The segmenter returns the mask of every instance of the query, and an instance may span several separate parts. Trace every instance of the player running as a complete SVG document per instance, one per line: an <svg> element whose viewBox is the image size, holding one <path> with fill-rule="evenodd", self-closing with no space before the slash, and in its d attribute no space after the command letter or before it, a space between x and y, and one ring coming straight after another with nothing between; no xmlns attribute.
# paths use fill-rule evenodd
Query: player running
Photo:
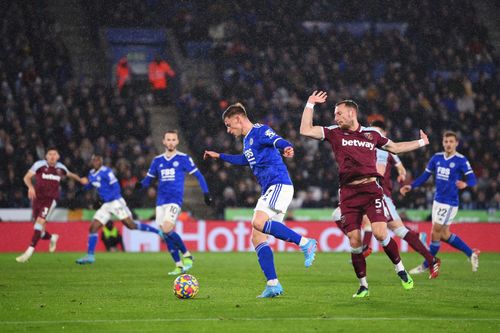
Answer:
<svg viewBox="0 0 500 333"><path fill-rule="evenodd" d="M28 188L28 196L32 201L32 214L35 221L33 236L30 245L24 253L16 258L16 261L22 263L27 262L31 257L40 238L46 240L50 240L49 251L53 253L56 249L56 245L59 237L57 234L50 234L45 228L48 217L56 206L56 199L58 199L60 194L60 182L66 176L82 183L82 179L77 175L69 171L66 166L58 161L60 157L57 148L49 148L46 153L45 160L41 160L34 163L32 167L28 170L23 179L24 182ZM33 177L35 177L35 185L33 185Z"/></svg>
<svg viewBox="0 0 500 333"><path fill-rule="evenodd" d="M319 140L327 140L331 145L339 169L340 187L340 205L342 226L350 241L352 263L357 276L360 282L360 287L353 297L364 297L369 296L368 285L366 274L366 260L362 253L361 226L363 214L367 216L371 223L374 236L381 244L385 252L393 263L404 289L413 289L413 281L403 265L396 242L387 233L387 219L384 213L385 207L382 188L377 182L379 174L376 168L376 148L382 148L397 154L417 149L430 143L424 132L420 131L421 140L395 143L383 136L379 131L372 127L367 128L360 126L357 118L358 106L353 100L344 100L336 104L334 114L338 126L323 127L313 125L314 106L325 102L327 98L326 92L316 90L309 98L303 112L299 134Z"/></svg>
<svg viewBox="0 0 500 333"><path fill-rule="evenodd" d="M267 242L267 235L272 235L276 238L297 244L305 255L305 267L311 266L315 258L316 240L303 237L282 223L289 204L293 198L294 190L287 168L282 159L279 150L283 150L283 156L290 158L294 157L294 150L291 144L275 133L268 125L254 124L249 120L244 106L239 102L228 107L222 115L228 133L238 137L244 136L243 143L243 154L237 155L231 155L209 151L205 151L204 158L219 158L224 161L236 165L249 166L256 177L262 189L262 194L257 203L252 220L252 242L255 248L261 268L267 280L266 288L258 298L269 298L281 295L284 291L279 281L275 270L273 254Z"/></svg>
<svg viewBox="0 0 500 333"><path fill-rule="evenodd" d="M470 248L460 237L450 232L450 226L458 211L459 200L458 191L476 184L476 178L468 160L461 154L456 151L459 141L456 133L451 131L444 132L442 144L444 148L444 152L436 153L429 162L423 174L418 177L412 184L403 186L400 190L401 194L405 195L411 190L424 184L432 174L435 178L435 194L432 211L432 228L430 250L431 254L435 256L438 252L440 247L440 241L442 240L459 250L465 253L470 260L472 267L472 271L476 272L479 266L479 250ZM427 262L424 262L409 272L416 274L425 272L429 266ZM464 175L466 178L466 182L461 180Z"/></svg>
<svg viewBox="0 0 500 333"><path fill-rule="evenodd" d="M103 157L98 154L94 154L91 159L91 163L93 168L89 173L87 179L84 179L84 191L96 188L100 199L104 202L95 214L92 222L89 228L89 231L86 256L76 260L76 263L82 265L95 263L95 250L98 239L98 232L111 218L112 214L116 216L128 229L146 231L159 234L159 230L146 224L133 220L132 214L121 194L121 189L118 180L111 169L103 165Z"/></svg>
<svg viewBox="0 0 500 333"><path fill-rule="evenodd" d="M158 188L156 212L156 222L160 227L165 241L176 266L174 270L168 273L170 275L178 275L186 272L193 267L193 259L192 255L188 250L179 234L174 230L175 224L180 213L183 201L185 173L189 173L197 178L202 191L204 195L204 200L207 205L210 205L212 201L207 184L203 176L196 166L191 157L177 150L179 142L177 130L170 130L165 133L163 140L163 144L166 148L165 154L156 156L153 160L146 176L141 182L136 184L136 189L146 188L150 186L154 178L158 178ZM179 250L183 256L182 261L180 257Z"/></svg>
<svg viewBox="0 0 500 333"><path fill-rule="evenodd" d="M400 238L405 240L413 249L424 257L429 268L431 267L429 279L437 278L439 274L439 270L441 262L439 258L434 257L419 239L419 237L417 233L409 229L403 224L402 220L397 211L392 199L392 191L391 170L393 166L396 166L398 171L398 182L404 182L406 175L406 171L401 161L398 156L381 149L377 149L377 158L376 167L379 174L383 176L382 185L384 195L384 203L387 210L387 226L392 231ZM368 219L365 214L363 217L363 227L364 231L363 244L364 249L363 252L365 259L369 254L370 248L365 249L371 238L371 226ZM382 133L382 135L386 136L385 124L381 121L375 121L371 125ZM338 207L334 213L334 220L340 223L341 215L340 210Z"/></svg>

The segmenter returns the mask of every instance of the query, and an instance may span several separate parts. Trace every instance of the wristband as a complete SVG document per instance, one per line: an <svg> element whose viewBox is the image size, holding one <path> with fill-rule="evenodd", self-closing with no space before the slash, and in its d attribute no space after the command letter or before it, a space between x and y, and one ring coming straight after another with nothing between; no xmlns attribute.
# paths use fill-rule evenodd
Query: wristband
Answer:
<svg viewBox="0 0 500 333"><path fill-rule="evenodd" d="M305 107L308 108L314 109L315 104L313 103L307 102Z"/></svg>
<svg viewBox="0 0 500 333"><path fill-rule="evenodd" d="M419 139L418 141L419 147L421 147L425 146L425 143L423 139Z"/></svg>

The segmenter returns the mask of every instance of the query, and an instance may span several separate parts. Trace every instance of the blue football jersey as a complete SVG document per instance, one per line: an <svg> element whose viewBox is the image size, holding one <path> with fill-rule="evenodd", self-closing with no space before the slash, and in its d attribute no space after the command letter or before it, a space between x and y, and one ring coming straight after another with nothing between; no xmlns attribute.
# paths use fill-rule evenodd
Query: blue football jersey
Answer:
<svg viewBox="0 0 500 333"><path fill-rule="evenodd" d="M147 176L158 179L157 206L173 203L182 206L183 201L185 173L193 174L198 170L192 158L186 154L178 152L169 158L167 158L165 154L159 155L154 158L148 171Z"/></svg>
<svg viewBox="0 0 500 333"><path fill-rule="evenodd" d="M243 154L257 179L261 187L263 193L271 186L277 184L282 184L293 185L286 166L279 151L276 147L276 142L283 139L275 133L269 126L260 124L254 124L253 128L248 132L243 141Z"/></svg>
<svg viewBox="0 0 500 333"><path fill-rule="evenodd" d="M458 189L456 185L456 180L462 180L463 176L466 175L473 174L473 171L469 162L463 155L457 153L447 158L444 152L440 152L435 154L431 159L428 164L425 171L434 175L435 179L435 186L436 190L434 199L439 202L453 206L458 206L459 202Z"/></svg>
<svg viewBox="0 0 500 333"><path fill-rule="evenodd" d="M103 166L97 170L93 169L89 172L88 177L89 183L92 187L96 188L99 195L104 202L110 202L121 198L121 189L118 180L111 169L105 166Z"/></svg>

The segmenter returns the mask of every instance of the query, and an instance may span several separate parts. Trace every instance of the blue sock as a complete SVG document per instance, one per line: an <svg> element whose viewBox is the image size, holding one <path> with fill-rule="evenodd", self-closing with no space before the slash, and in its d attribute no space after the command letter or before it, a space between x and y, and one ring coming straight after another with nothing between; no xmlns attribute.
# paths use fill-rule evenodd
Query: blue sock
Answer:
<svg viewBox="0 0 500 333"><path fill-rule="evenodd" d="M88 238L88 249L87 251L88 255L94 255L98 239L98 233L89 233Z"/></svg>
<svg viewBox="0 0 500 333"><path fill-rule="evenodd" d="M174 262L178 263L177 262L181 261L178 248L177 247L175 244L175 243L168 235L164 235L163 238L167 246L167 248L171 255L174 261Z"/></svg>
<svg viewBox="0 0 500 333"><path fill-rule="evenodd" d="M431 253L434 258L439 251L440 247L440 241L431 241L429 248L430 253ZM423 267L428 267L428 265L427 261L424 261L423 265L425 266Z"/></svg>
<svg viewBox="0 0 500 333"><path fill-rule="evenodd" d="M159 234L159 230L147 224L143 223L142 223L139 221L134 221L138 229L138 230L143 231L153 232L154 233Z"/></svg>
<svg viewBox="0 0 500 333"><path fill-rule="evenodd" d="M469 257L471 256L473 252L471 248L459 237L455 234L451 234L450 238L446 241L448 244L463 252Z"/></svg>
<svg viewBox="0 0 500 333"><path fill-rule="evenodd" d="M176 246L183 254L187 252L187 249L182 239L179 234L172 230L167 234L170 239L174 242Z"/></svg>
<svg viewBox="0 0 500 333"><path fill-rule="evenodd" d="M275 270L273 253L267 242L263 242L256 247L255 250L257 254L259 263L262 270L265 276L268 281L270 280L277 279L277 275Z"/></svg>
<svg viewBox="0 0 500 333"><path fill-rule="evenodd" d="M282 223L275 221L269 220L265 222L264 227L262 233L269 234L277 238L288 242L292 242L298 245L300 242L301 236L297 233Z"/></svg>

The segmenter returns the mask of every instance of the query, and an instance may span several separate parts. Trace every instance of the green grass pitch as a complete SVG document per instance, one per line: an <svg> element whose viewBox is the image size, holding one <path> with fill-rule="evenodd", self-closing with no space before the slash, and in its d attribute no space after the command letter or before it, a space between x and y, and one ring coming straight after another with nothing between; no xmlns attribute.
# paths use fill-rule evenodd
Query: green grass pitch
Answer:
<svg viewBox="0 0 500 333"><path fill-rule="evenodd" d="M274 332L483 332L500 332L500 293L498 287L500 272L500 254L481 254L479 271L472 274L470 265L463 254L442 254L442 272L437 280L428 280L426 275L414 276L415 288L411 291L404 291L385 254L374 254L368 258L368 274L371 295L369 299L354 299L350 296L356 291L358 285L347 253L319 253L314 265L308 269L303 268L303 256L299 253L275 253L275 260L279 277L286 294L276 299L255 299L264 287L264 280L254 253L195 253L195 265L190 273L197 277L200 283L200 292L194 300L178 300L172 293L173 278L165 273L174 266L167 253L98 253L95 265L79 266L73 263L81 255L73 253L36 253L28 264L16 264L14 253L0 254L0 332ZM416 253L402 255L407 268L412 268L422 260Z"/></svg>

